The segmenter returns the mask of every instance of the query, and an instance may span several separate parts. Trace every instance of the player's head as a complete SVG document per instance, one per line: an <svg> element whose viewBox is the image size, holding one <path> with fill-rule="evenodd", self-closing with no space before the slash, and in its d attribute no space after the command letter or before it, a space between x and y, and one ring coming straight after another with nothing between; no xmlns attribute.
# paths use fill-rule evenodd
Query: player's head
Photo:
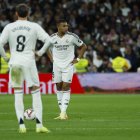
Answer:
<svg viewBox="0 0 140 140"><path fill-rule="evenodd" d="M58 32L65 33L68 31L68 26L69 26L66 20L64 19L59 19L57 22L57 26Z"/></svg>
<svg viewBox="0 0 140 140"><path fill-rule="evenodd" d="M18 17L25 18L28 16L29 11L29 7L25 4L19 4L18 6L17 4L16 10L16 14Z"/></svg>

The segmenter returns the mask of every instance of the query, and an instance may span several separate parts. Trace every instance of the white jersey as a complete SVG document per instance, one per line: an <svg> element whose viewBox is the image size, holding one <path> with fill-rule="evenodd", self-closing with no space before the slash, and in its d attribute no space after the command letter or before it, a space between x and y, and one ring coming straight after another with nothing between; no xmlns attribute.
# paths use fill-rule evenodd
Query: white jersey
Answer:
<svg viewBox="0 0 140 140"><path fill-rule="evenodd" d="M76 46L80 47L83 43L83 41L79 39L79 37L73 33L69 32L67 32L62 38L58 36L58 34L56 33L52 35L51 34L51 38L53 43L53 48L52 52L53 56L53 60L56 65L62 68L64 68L68 66L72 61L74 59L75 55L74 56L75 46Z"/></svg>
<svg viewBox="0 0 140 140"><path fill-rule="evenodd" d="M9 24L5 27L0 37L0 43L3 45L7 43L8 41L10 48L11 56L9 64L16 64L25 65L29 65L34 61L35 61L34 55L36 43L37 40L41 40L43 42L50 42L50 38L48 34L37 24L26 20L16 20L18 21Z"/></svg>

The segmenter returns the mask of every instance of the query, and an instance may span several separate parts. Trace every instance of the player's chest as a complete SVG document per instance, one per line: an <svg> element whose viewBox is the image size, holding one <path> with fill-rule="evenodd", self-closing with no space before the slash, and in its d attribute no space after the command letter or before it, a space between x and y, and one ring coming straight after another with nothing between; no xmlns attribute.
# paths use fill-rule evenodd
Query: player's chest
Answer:
<svg viewBox="0 0 140 140"><path fill-rule="evenodd" d="M72 42L70 38L54 38L53 41L53 45L54 49L56 49L58 51L64 51L70 49L71 45L72 47Z"/></svg>

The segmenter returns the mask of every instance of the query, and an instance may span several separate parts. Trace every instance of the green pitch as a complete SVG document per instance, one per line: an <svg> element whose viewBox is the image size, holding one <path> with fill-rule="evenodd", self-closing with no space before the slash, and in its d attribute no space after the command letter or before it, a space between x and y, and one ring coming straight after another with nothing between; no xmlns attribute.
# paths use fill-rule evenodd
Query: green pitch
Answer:
<svg viewBox="0 0 140 140"><path fill-rule="evenodd" d="M52 119L57 116L59 111L57 106L56 97L55 95L42 95L44 110L44 126L48 127L52 132L49 134L35 134L35 121L25 121L27 129L27 134L19 134L17 130L18 126L15 114L14 107L14 95L0 95L0 140L59 140L140 140L140 95L136 94L130 95L119 94L105 95L92 95L86 94L84 95L72 95L70 105L68 109L69 120L64 121ZM25 105L25 109L31 107L31 95L25 95L24 98Z"/></svg>

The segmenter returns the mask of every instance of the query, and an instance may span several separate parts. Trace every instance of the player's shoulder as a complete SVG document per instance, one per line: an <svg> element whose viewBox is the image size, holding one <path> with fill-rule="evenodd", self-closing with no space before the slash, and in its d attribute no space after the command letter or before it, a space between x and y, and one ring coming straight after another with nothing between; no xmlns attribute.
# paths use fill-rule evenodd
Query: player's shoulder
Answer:
<svg viewBox="0 0 140 140"><path fill-rule="evenodd" d="M57 33L53 33L50 37L53 37L57 36Z"/></svg>
<svg viewBox="0 0 140 140"><path fill-rule="evenodd" d="M26 20L26 21L21 22L18 20L14 22L8 24L9 28L11 26L23 25L27 25L32 27L36 26L34 27L39 26L37 23L29 21Z"/></svg>
<svg viewBox="0 0 140 140"><path fill-rule="evenodd" d="M30 27L35 29L42 28L39 24L32 21L28 21L27 19L26 24L27 25ZM25 23L24 22L24 24L25 24Z"/></svg>
<svg viewBox="0 0 140 140"><path fill-rule="evenodd" d="M5 26L5 28L9 28L13 26L14 22L10 23Z"/></svg>
<svg viewBox="0 0 140 140"><path fill-rule="evenodd" d="M74 34L76 33L71 32L67 32L66 34L74 37L79 39L78 35Z"/></svg>
<svg viewBox="0 0 140 140"><path fill-rule="evenodd" d="M14 22L10 23L8 23L4 28L4 30L8 32L13 28L14 24Z"/></svg>

